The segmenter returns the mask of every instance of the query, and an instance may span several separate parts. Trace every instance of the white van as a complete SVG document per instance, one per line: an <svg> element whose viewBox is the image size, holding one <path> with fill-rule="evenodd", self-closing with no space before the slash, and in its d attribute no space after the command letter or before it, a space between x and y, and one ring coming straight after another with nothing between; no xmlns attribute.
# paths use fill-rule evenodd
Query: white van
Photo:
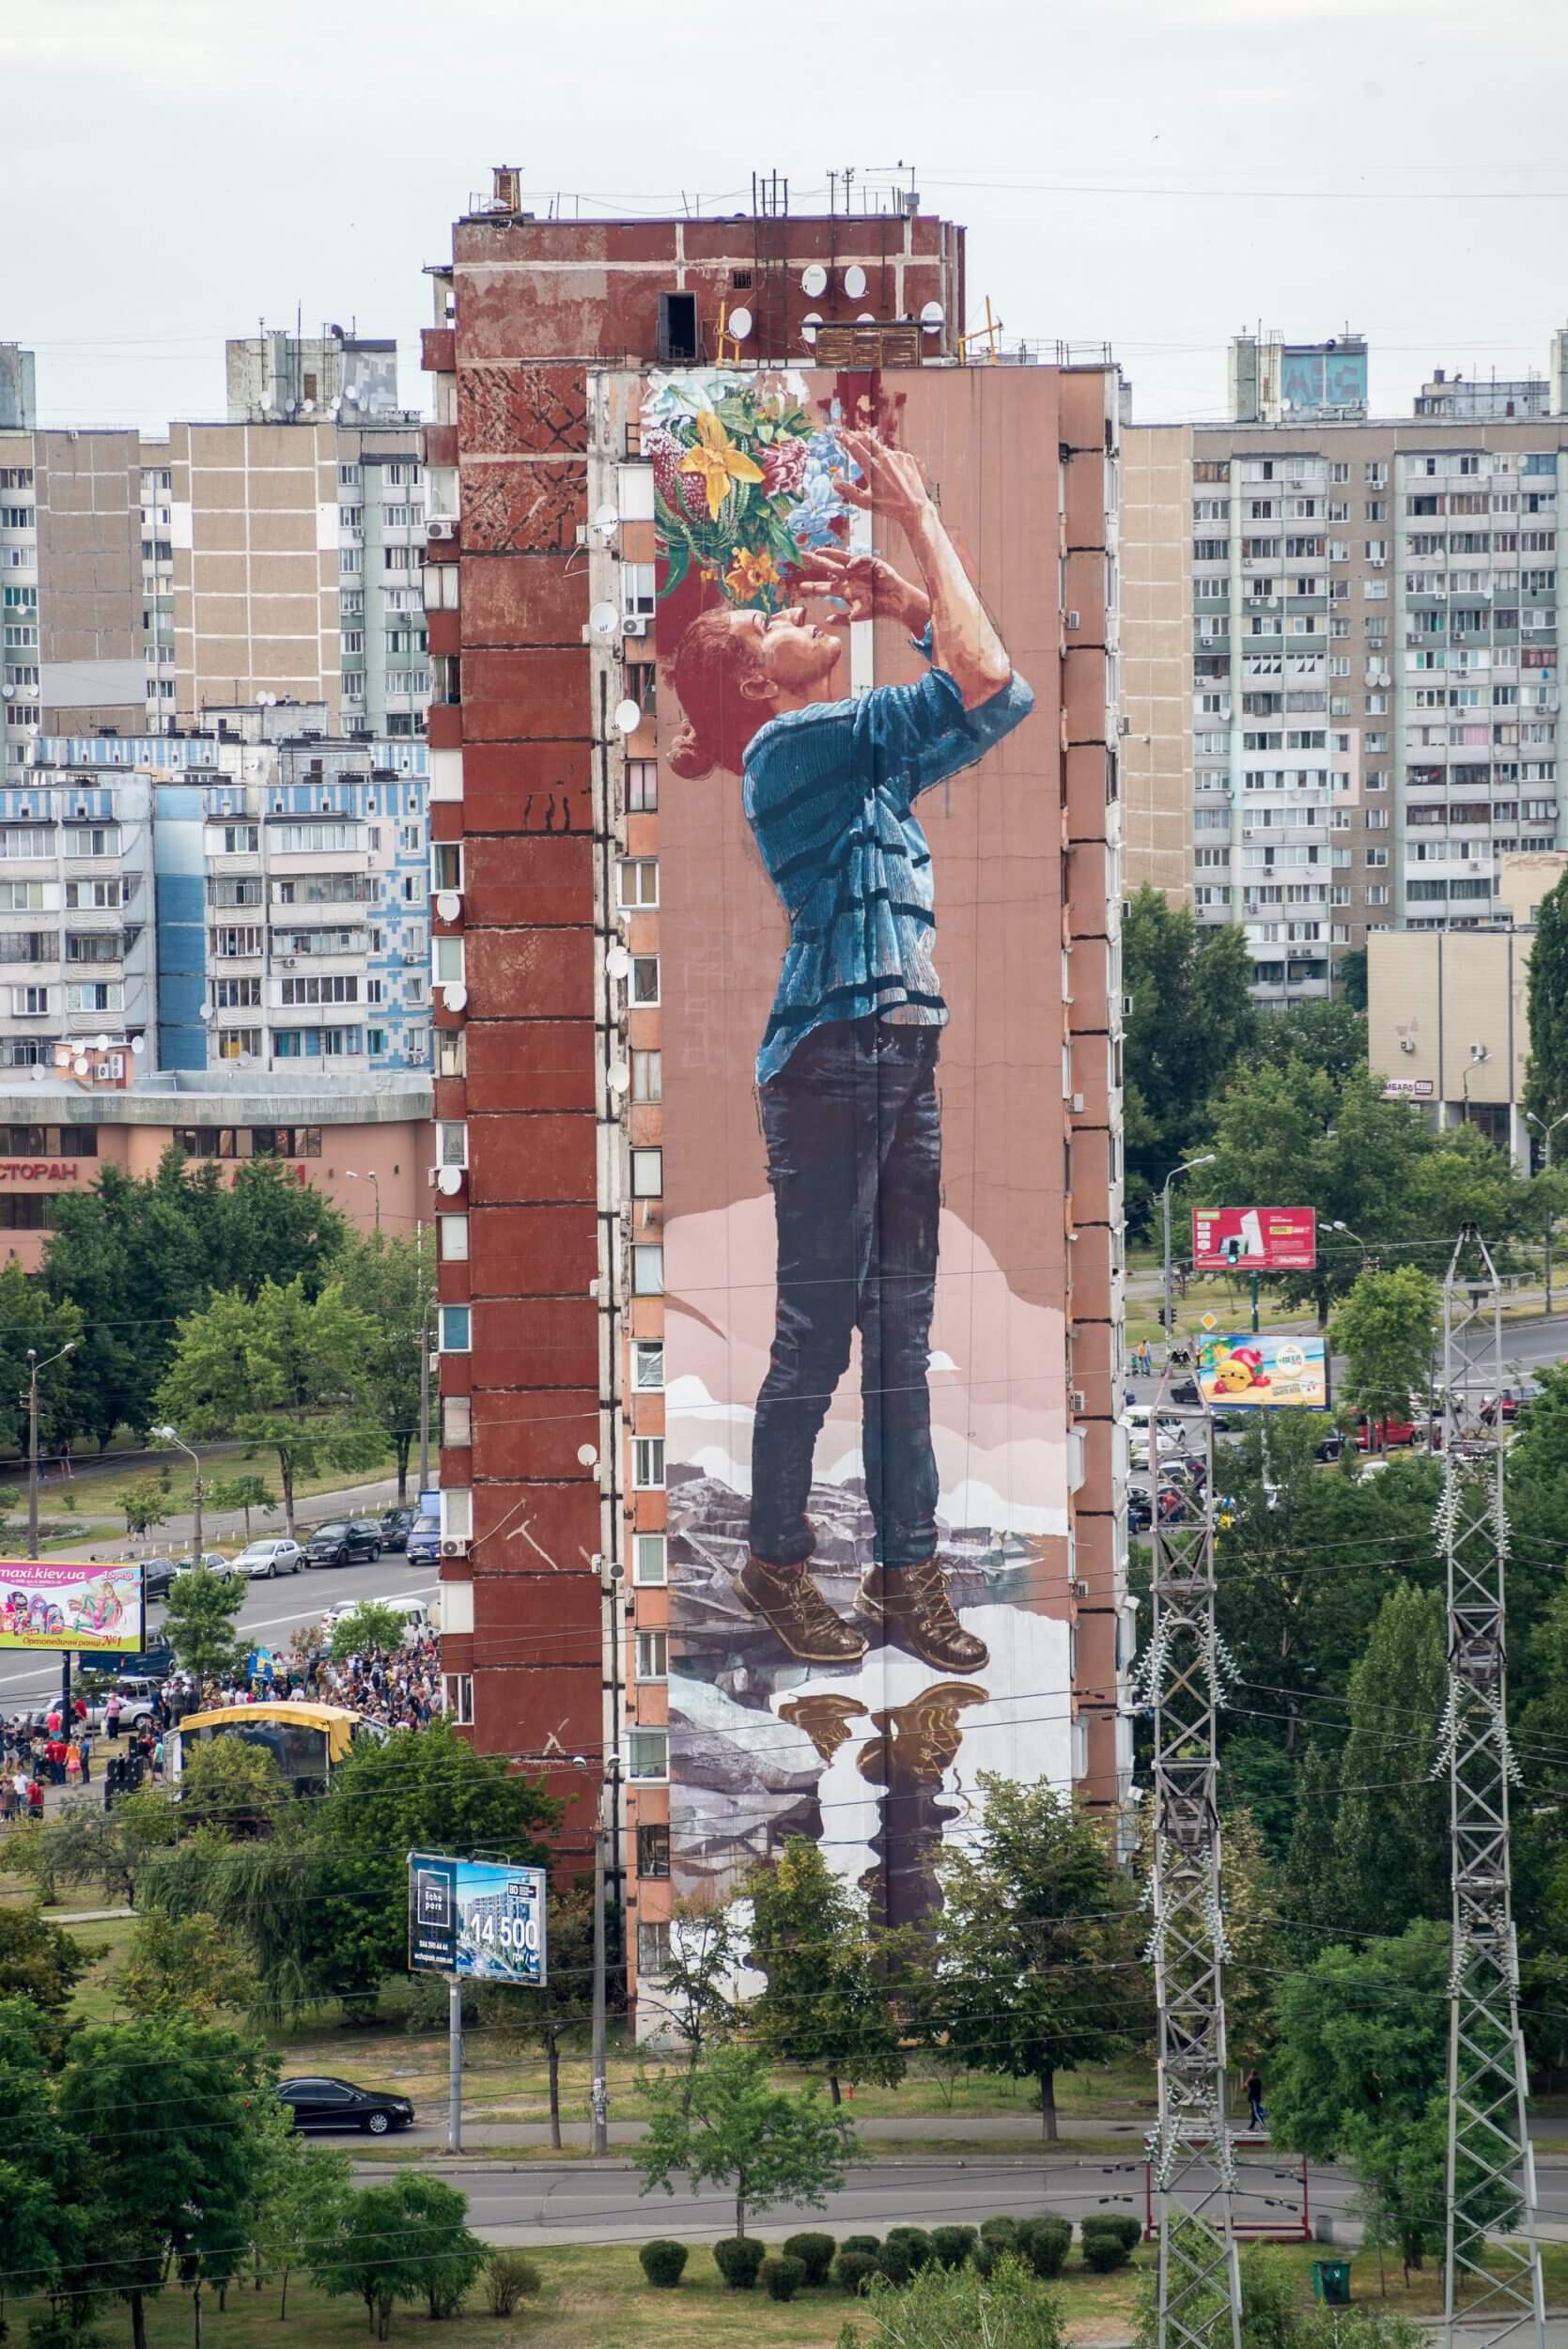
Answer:
<svg viewBox="0 0 1568 2349"><path fill-rule="evenodd" d="M323 1619L329 1632L340 1622L357 1611L360 1606L368 1603L383 1609L401 1619L403 1626L402 1637L405 1643L413 1643L419 1639L432 1634L436 1627L430 1610L424 1599L412 1596L388 1596L368 1602L358 1600L341 1602L327 1612Z"/></svg>

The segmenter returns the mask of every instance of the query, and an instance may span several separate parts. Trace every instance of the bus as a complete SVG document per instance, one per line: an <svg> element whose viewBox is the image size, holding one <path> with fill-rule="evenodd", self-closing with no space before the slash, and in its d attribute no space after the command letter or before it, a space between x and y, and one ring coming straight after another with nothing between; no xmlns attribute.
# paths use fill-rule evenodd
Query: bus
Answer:
<svg viewBox="0 0 1568 2349"><path fill-rule="evenodd" d="M273 1755L287 1786L301 1797L325 1792L333 1766L344 1761L355 1741L366 1737L381 1743L388 1734L386 1726L346 1708L304 1701L280 1700L214 1708L186 1716L172 1733L172 1774L177 1782L197 1744L217 1736L235 1736Z"/></svg>

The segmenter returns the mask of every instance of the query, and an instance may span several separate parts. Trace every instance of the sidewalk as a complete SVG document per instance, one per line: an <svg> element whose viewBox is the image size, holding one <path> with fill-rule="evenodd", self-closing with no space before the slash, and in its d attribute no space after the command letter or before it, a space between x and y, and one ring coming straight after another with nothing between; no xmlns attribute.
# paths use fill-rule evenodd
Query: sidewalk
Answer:
<svg viewBox="0 0 1568 2349"><path fill-rule="evenodd" d="M334 1492L314 1494L296 1503L296 1521L303 1530L336 1516L372 1515L397 1503L396 1476ZM194 1515L175 1515L157 1530L156 1541L126 1540L115 1545L101 1539L82 1546L73 1553L93 1560L149 1560L186 1553L194 1538ZM242 1541L245 1536L244 1512L203 1510L203 1544ZM282 1506L269 1513L251 1510L251 1538L284 1537ZM48 1488L52 1499L58 1497L61 1489L57 1482Z"/></svg>

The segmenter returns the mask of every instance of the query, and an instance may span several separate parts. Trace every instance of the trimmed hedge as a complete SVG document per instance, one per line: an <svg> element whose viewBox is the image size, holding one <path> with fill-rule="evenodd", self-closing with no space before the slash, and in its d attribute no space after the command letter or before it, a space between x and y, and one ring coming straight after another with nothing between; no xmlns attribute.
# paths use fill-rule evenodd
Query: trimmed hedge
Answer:
<svg viewBox="0 0 1568 2349"><path fill-rule="evenodd" d="M1082 2254L1085 2264L1094 2274L1108 2274L1126 2264L1130 2256L1129 2249L1118 2237L1106 2233L1092 2233L1082 2243Z"/></svg>
<svg viewBox="0 0 1568 2349"><path fill-rule="evenodd" d="M734 2290L753 2290L759 2270L768 2255L765 2244L753 2238L733 2237L721 2239L712 2246L713 2257L727 2285Z"/></svg>
<svg viewBox="0 0 1568 2349"><path fill-rule="evenodd" d="M1129 2253L1138 2247L1142 2238L1143 2231L1142 2221L1130 2215L1113 2214L1091 2214L1080 2221L1080 2232L1085 2241L1094 2234L1109 2235L1121 2242Z"/></svg>
<svg viewBox="0 0 1568 2349"><path fill-rule="evenodd" d="M877 2258L863 2251L854 2250L846 2247L837 2253L832 2265L832 2279L842 2291L850 2295L859 2295L867 2279L879 2272Z"/></svg>
<svg viewBox="0 0 1568 2349"><path fill-rule="evenodd" d="M1070 2220L1048 2214L1020 2223L1017 2245L1018 2252L1040 2279L1049 2280L1059 2278L1066 2262L1072 2240L1072 2225Z"/></svg>
<svg viewBox="0 0 1568 2349"><path fill-rule="evenodd" d="M896 2240L908 2250L911 2263L912 2272L917 2274L932 2263L936 2255L931 2234L920 2226L902 2224L889 2230L887 2240L889 2244Z"/></svg>
<svg viewBox="0 0 1568 2349"><path fill-rule="evenodd" d="M914 2272L914 2262L909 2247L900 2239L890 2235L883 2245L875 2263L879 2273L896 2287L907 2284Z"/></svg>
<svg viewBox="0 0 1568 2349"><path fill-rule="evenodd" d="M1006 2245L1010 2248L1017 2245L1019 2222L1010 2215L989 2217L981 2224L979 2231L981 2240L989 2244Z"/></svg>
<svg viewBox="0 0 1568 2349"><path fill-rule="evenodd" d="M639 2261L648 2283L656 2288L674 2289L679 2285L689 2256L689 2246L670 2239L655 2239L644 2244L639 2252Z"/></svg>
<svg viewBox="0 0 1568 2349"><path fill-rule="evenodd" d="M761 2279L768 2296L776 2302L791 2302L806 2279L806 2269L803 2261L787 2256L765 2258L760 2270Z"/></svg>
<svg viewBox="0 0 1568 2349"><path fill-rule="evenodd" d="M880 2252L882 2239L873 2234L857 2233L846 2236L840 2246L840 2249L869 2255L874 2259Z"/></svg>
<svg viewBox="0 0 1568 2349"><path fill-rule="evenodd" d="M829 2280L837 2247L832 2236L824 2232L805 2232L788 2237L782 2247L783 2256L800 2262L805 2271L805 2284L810 2288L822 2287Z"/></svg>
<svg viewBox="0 0 1568 2349"><path fill-rule="evenodd" d="M936 2226L930 2232L935 2257L945 2269L963 2268L978 2240L977 2231L973 2226L952 2224Z"/></svg>

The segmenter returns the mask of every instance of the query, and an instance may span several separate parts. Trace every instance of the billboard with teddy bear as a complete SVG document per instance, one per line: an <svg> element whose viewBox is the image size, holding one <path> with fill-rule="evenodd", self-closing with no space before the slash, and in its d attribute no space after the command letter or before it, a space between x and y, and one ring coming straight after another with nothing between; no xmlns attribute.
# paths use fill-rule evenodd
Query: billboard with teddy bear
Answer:
<svg viewBox="0 0 1568 2349"><path fill-rule="evenodd" d="M1321 1334L1214 1334L1202 1341L1197 1357L1198 1380L1204 1402L1220 1408L1327 1408L1327 1377L1325 1340Z"/></svg>

